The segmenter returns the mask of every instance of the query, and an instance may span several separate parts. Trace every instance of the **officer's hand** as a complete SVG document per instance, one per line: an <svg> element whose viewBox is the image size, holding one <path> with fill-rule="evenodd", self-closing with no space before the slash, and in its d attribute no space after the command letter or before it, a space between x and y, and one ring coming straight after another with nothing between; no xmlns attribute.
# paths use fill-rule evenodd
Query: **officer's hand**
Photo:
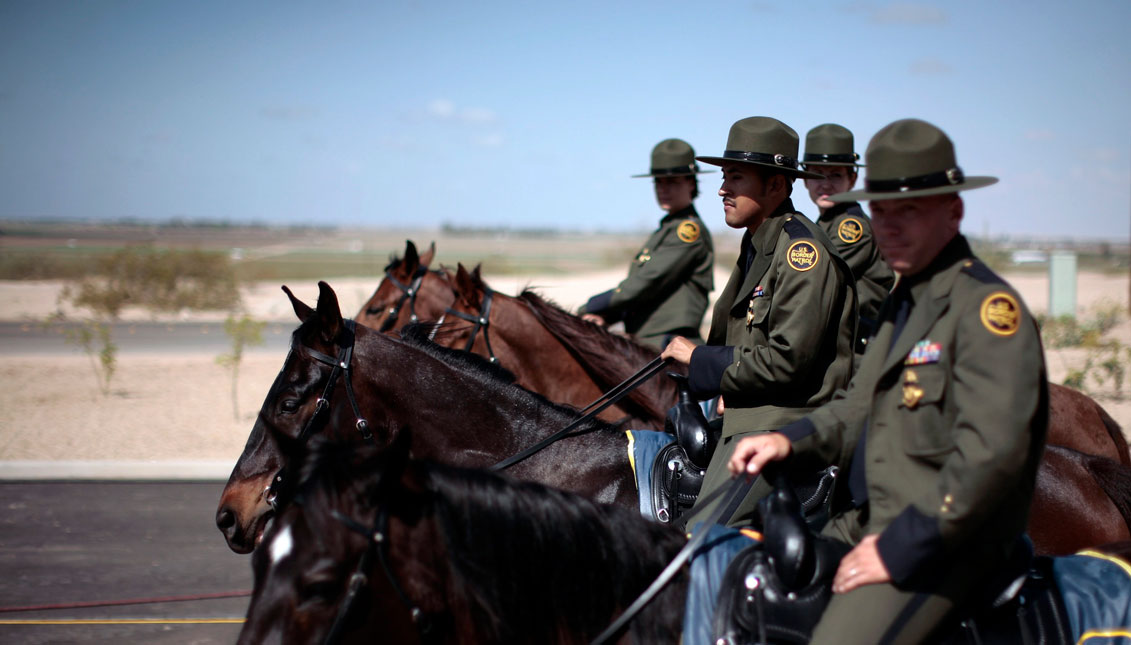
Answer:
<svg viewBox="0 0 1131 645"><path fill-rule="evenodd" d="M758 474L767 462L786 459L792 451L792 445L789 439L781 433L772 432L747 437L741 440L737 445L727 465L728 469L733 477L745 472L752 477Z"/></svg>
<svg viewBox="0 0 1131 645"><path fill-rule="evenodd" d="M599 325L599 326L604 327L606 326L606 321L602 316L595 314L590 313L586 313L581 316L582 320Z"/></svg>
<svg viewBox="0 0 1131 645"><path fill-rule="evenodd" d="M723 416L725 412L725 408L724 397L720 395L717 400L716 409L716 413L719 417Z"/></svg>
<svg viewBox="0 0 1131 645"><path fill-rule="evenodd" d="M681 336L676 336L670 341L668 345L661 354L661 358L669 358L679 363L686 365L690 362L692 353L697 346L691 341Z"/></svg>
<svg viewBox="0 0 1131 645"><path fill-rule="evenodd" d="M864 537L842 560L833 581L832 589L836 593L846 593L863 585L890 582L891 577L878 552L877 543L879 534L871 534Z"/></svg>

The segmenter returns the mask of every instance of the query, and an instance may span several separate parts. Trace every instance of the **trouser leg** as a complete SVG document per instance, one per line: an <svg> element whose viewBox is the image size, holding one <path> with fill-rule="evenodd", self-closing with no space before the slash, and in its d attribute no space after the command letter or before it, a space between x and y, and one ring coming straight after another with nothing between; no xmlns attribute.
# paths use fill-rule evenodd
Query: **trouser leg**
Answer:
<svg viewBox="0 0 1131 645"><path fill-rule="evenodd" d="M939 637L939 629L945 625L955 609L954 602L943 596L911 591L902 591L889 584L873 584L864 586L845 594L835 594L815 629L810 645L833 644L841 645L916 644L931 642Z"/></svg>

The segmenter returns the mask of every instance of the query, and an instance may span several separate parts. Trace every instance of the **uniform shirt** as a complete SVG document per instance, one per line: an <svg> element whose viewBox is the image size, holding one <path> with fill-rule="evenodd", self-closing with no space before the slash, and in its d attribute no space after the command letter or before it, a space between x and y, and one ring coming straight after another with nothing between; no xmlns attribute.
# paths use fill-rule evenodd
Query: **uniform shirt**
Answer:
<svg viewBox="0 0 1131 645"><path fill-rule="evenodd" d="M894 284L895 274L882 258L874 239L870 220L857 202L838 203L819 216L818 224L831 240L837 251L848 265L856 282L859 315L863 320L867 336L874 332L880 306Z"/></svg>
<svg viewBox="0 0 1131 645"><path fill-rule="evenodd" d="M708 303L708 295L713 288L713 271L714 255L712 239L692 205L662 218L658 229L652 233L630 266L628 276L616 288L593 297L580 309L580 313L600 314L609 323L623 321L627 332L636 336L638 340L660 346L666 344L666 337L673 334L686 335L694 340L699 339L699 328Z"/></svg>
<svg viewBox="0 0 1131 645"><path fill-rule="evenodd" d="M879 533L878 548L881 557L897 585L931 577L928 573L936 566L958 567L955 584L970 583L1006 557L1025 528L1047 429L1048 406L1047 383L1039 330L1016 292L974 257L964 237L958 235L925 270L897 286L882 308L881 324L845 396L781 430L792 441L796 459L814 458L824 463L850 463L849 481L857 503L866 502L865 532ZM908 312L900 330L899 310Z"/></svg>
<svg viewBox="0 0 1131 645"><path fill-rule="evenodd" d="M742 252L728 282L716 301L708 343L693 350L688 373L692 390L703 399L722 393L726 404L723 437L750 431L776 429L830 400L836 391L847 386L851 375L857 301L848 267L834 251L825 233L793 208L792 201L788 199L751 234L743 235Z"/></svg>

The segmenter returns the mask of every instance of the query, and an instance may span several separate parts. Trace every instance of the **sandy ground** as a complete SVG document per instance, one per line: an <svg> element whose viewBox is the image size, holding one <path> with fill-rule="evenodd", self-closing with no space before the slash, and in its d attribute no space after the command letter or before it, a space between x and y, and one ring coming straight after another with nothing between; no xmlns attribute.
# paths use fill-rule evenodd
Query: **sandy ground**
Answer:
<svg viewBox="0 0 1131 645"><path fill-rule="evenodd" d="M88 358L76 350L74 356L34 357L10 353L0 356L0 410L0 461L112 460L173 462L198 460L234 463L241 451L263 398L282 363L283 355L249 354L242 364L238 385L238 415L233 411L230 373L216 363L215 356L170 350L159 354L122 356L108 397L99 393ZM488 278L495 289L512 294L530 285L565 307L574 308L591 295L614 285L623 275L618 271L560 277L534 276ZM41 319L56 309L57 283L0 283L0 320L17 321ZM1118 306L1127 311L1128 277L1081 273L1078 283L1079 320L1085 320L1101 307ZM244 301L250 315L260 320L295 322L293 311L277 283L257 285L245 291ZM1131 386L1124 384L1118 401L1110 380L1105 384L1089 384L1100 402L1125 429L1131 426ZM333 280L344 313L349 317L357 312L376 286L372 278ZM1007 275L1034 312L1041 313L1048 307L1047 278L1042 274ZM1051 379L1061 383L1068 370L1086 361L1088 350L1052 350L1047 355ZM313 305L318 297L316 284L288 284L298 297ZM1131 346L1131 324L1125 318L1108 336ZM167 320L223 320L224 314L163 317ZM147 312L126 311L124 319L151 320ZM726 273L718 272L716 289L725 285Z"/></svg>

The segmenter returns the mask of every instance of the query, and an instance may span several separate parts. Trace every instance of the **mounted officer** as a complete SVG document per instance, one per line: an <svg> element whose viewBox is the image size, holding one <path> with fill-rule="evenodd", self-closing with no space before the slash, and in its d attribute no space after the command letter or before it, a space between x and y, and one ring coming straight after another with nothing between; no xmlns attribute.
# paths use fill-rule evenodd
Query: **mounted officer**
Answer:
<svg viewBox="0 0 1131 645"><path fill-rule="evenodd" d="M714 251L711 236L696 212L693 201L698 195L697 175L702 173L695 161L695 152L689 144L679 139L667 139L656 145L652 151L650 172L633 177L652 177L657 201L666 214L630 265L627 278L615 288L592 297L578 312L584 319L603 326L623 320L626 331L639 341L661 348L674 336L683 336L702 343L699 330L713 284Z"/></svg>
<svg viewBox="0 0 1131 645"><path fill-rule="evenodd" d="M847 461L853 508L832 519L823 532L854 546L838 567L833 582L834 596L815 629L813 643L923 642L937 636L938 630L1014 551L1025 528L1047 429L1047 383L1039 330L1017 292L976 258L958 229L965 210L958 192L991 185L996 178L966 176L958 166L951 140L934 125L909 118L892 123L876 134L868 146L865 189L833 196L833 202L869 199L875 235L884 258L901 277L880 311L879 327L845 396L774 432L748 438L739 443L728 466L733 473L757 474L767 462L792 457L792 463Z"/></svg>
<svg viewBox="0 0 1131 645"><path fill-rule="evenodd" d="M859 325L857 351L862 353L870 336L874 333L880 305L894 284L895 277L890 267L884 262L874 241L871 222L858 202L834 202L829 198L834 194L847 192L854 187L858 176L859 156L854 150L854 139L851 131L837 124L824 124L811 129L807 135L802 168L823 175L822 179L805 179L804 183L813 202L819 209L818 224L831 239L837 251L850 267L856 284L860 320Z"/></svg>
<svg viewBox="0 0 1131 645"><path fill-rule="evenodd" d="M787 125L770 117L750 117L736 122L730 129L725 152L719 157L697 157L698 161L722 167L723 179L720 191L727 226L744 230L737 263L716 303L707 344L698 346L686 338L674 338L661 355L689 366L689 384L698 399L722 395L724 406L722 437L705 474L699 500L728 481L726 466L736 441L746 435L774 430L801 417L832 399L834 392L847 386L852 372L856 300L851 273L823 231L795 209L790 198L795 177L821 179L821 175L798 169L798 134ZM756 484L732 517L732 523L747 522L758 500L769 492L770 487ZM713 505L695 505L686 524L690 527L710 513Z"/></svg>

